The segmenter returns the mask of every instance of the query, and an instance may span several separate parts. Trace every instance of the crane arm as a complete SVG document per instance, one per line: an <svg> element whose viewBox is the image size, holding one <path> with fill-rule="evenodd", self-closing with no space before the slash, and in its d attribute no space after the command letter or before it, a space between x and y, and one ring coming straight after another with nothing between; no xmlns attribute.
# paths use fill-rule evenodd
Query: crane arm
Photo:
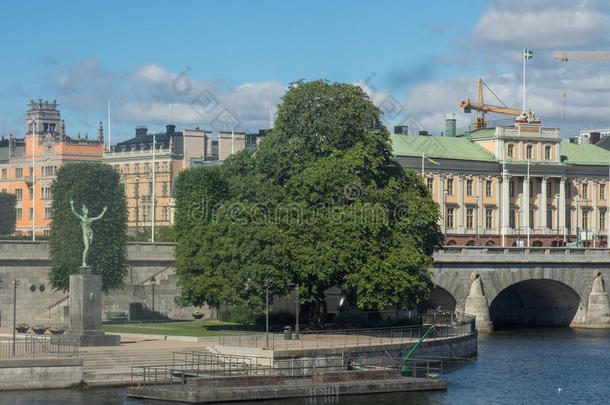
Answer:
<svg viewBox="0 0 610 405"><path fill-rule="evenodd" d="M518 116L521 114L521 110L501 106L497 106L488 104L478 104L476 105L471 103L468 98L460 103L460 107L466 109L484 112L489 112L502 114L509 115Z"/></svg>
<svg viewBox="0 0 610 405"><path fill-rule="evenodd" d="M560 59L562 62L566 62L570 59L578 59L601 60L610 60L610 52L604 51L560 51L552 58L556 59Z"/></svg>

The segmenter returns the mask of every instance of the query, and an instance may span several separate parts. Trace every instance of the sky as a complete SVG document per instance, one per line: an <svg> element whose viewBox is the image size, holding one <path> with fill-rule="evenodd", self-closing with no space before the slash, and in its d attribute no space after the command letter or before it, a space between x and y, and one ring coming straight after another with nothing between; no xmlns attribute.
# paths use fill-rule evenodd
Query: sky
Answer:
<svg viewBox="0 0 610 405"><path fill-rule="evenodd" d="M474 98L477 79L481 77L505 105L520 109L522 102L523 49L533 49L535 57L527 62L526 107L536 112L545 127L559 127L564 139L586 129L610 127L610 61L571 60L566 64L552 58L560 50L610 50L610 5L603 1L568 0L428 1L311 1L299 3L282 1L164 1L46 2L34 1L0 3L0 50L4 60L0 65L0 136L23 136L26 107L31 99L58 100L68 136L96 134L100 120L107 130L107 108L110 101L112 143L134 137L134 127L143 125L160 132L168 122L180 128L250 131L266 128L290 83L300 79L345 82L361 86L383 113L388 127L400 124L437 134L444 129L445 113L456 113L458 129L469 126L476 115L464 113L459 107L460 100ZM484 96L487 103L500 104L488 91ZM488 120L511 118L489 114ZM561 94L566 89L565 117Z"/></svg>

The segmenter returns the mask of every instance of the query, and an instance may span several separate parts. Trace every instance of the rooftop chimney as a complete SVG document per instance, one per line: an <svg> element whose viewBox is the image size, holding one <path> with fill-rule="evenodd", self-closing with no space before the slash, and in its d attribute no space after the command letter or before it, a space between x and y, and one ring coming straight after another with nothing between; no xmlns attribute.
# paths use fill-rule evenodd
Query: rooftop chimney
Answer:
<svg viewBox="0 0 610 405"><path fill-rule="evenodd" d="M172 124L168 124L167 126L166 124L166 133L169 134L174 134L175 132L175 128L176 126Z"/></svg>
<svg viewBox="0 0 610 405"><path fill-rule="evenodd" d="M143 126L139 127L136 127L136 138L138 138L146 136L148 131L147 127Z"/></svg>

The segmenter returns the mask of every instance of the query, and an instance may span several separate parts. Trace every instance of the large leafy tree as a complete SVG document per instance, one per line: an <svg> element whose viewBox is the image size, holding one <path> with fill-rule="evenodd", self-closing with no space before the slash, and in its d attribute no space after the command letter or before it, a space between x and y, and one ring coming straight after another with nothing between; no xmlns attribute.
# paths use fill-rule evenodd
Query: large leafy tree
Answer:
<svg viewBox="0 0 610 405"><path fill-rule="evenodd" d="M219 169L199 168L180 176L177 185L177 223L186 218L178 235L177 268L184 304L216 304L228 302L260 306L267 281L275 293L286 293L299 284L301 301L309 306L310 323L318 323L325 289L338 284L363 308L386 308L394 303L400 307L414 307L427 297L432 286L428 269L432 264L431 254L443 238L437 226L438 209L420 178L412 172L407 172L392 159L389 133L380 120L380 112L358 86L323 81L305 82L299 81L291 86L278 109L276 126L255 151L244 151L226 160ZM207 208L206 215L193 216L193 207L198 207L204 194Z"/></svg>
<svg viewBox="0 0 610 405"><path fill-rule="evenodd" d="M83 205L87 206L90 217L98 216L106 206L108 208L102 218L92 223L93 237L88 253L87 264L92 267L94 272L102 276L102 287L104 291L120 288L124 285L124 279L128 272L126 242L127 213L125 193L119 181L119 175L111 166L98 163L76 163L66 165L58 170L57 176L52 185L52 221L49 234L49 244L52 267L49 276L52 287L65 291L69 289L69 275L78 273L82 260L83 242L80 221L71 211L70 203L73 199L76 212L80 214Z"/></svg>
<svg viewBox="0 0 610 405"><path fill-rule="evenodd" d="M4 192L0 192L0 211L3 215L0 215L0 235L8 235L13 233L15 229L16 221L16 195Z"/></svg>

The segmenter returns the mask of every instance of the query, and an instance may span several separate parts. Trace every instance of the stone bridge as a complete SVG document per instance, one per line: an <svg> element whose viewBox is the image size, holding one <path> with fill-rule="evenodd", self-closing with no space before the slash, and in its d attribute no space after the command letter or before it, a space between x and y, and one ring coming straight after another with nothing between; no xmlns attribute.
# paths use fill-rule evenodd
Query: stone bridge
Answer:
<svg viewBox="0 0 610 405"><path fill-rule="evenodd" d="M435 254L435 265L431 270L435 284L429 304L435 308L440 304L445 311L457 309L477 316L477 328L481 330L498 329L514 326L563 326L610 327L610 306L603 279L610 277L610 255L608 249L559 248L446 247ZM53 317L53 311L60 312L67 303L67 294L49 289L47 276L50 266L47 242L0 241L0 325L6 324L12 311L12 292L9 281L16 278L22 280L18 292L20 313L24 321ZM128 311L131 303L138 302L150 310L172 318L188 318L193 308L178 308L172 299L179 293L174 274L173 243L129 243L128 250L130 269L125 288L108 294L104 298L104 311Z"/></svg>
<svg viewBox="0 0 610 405"><path fill-rule="evenodd" d="M561 326L610 328L610 305L603 278L610 276L610 255L608 249L558 248L508 248L446 247L435 254L435 264L432 270L435 286L429 304L434 307L441 305L443 309L450 310L456 309L476 315L478 330L499 329L516 326Z"/></svg>

